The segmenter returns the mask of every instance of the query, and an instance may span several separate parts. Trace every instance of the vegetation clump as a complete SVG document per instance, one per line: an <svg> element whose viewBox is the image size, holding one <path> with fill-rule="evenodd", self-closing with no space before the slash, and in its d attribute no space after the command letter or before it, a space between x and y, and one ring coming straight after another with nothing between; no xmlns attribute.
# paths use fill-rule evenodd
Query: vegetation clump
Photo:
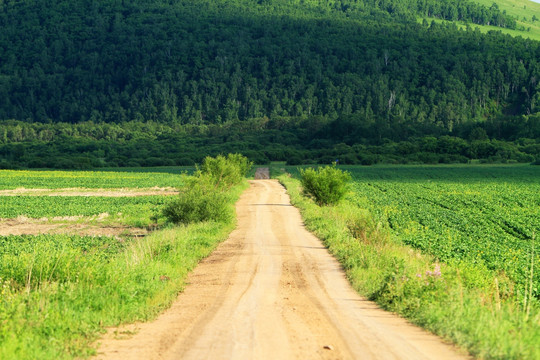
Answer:
<svg viewBox="0 0 540 360"><path fill-rule="evenodd" d="M184 224L207 221L227 222L231 219L232 213L229 209L231 202L231 196L229 191L234 185L239 185L253 164L247 158L240 154L230 154L226 156L220 155L216 157L206 157L198 171L186 180L186 185L182 188L178 198L166 205L163 210L163 214L169 222L176 224Z"/></svg>
<svg viewBox="0 0 540 360"><path fill-rule="evenodd" d="M239 184L251 168L253 164L246 157L240 154L228 154L227 156L219 155L215 158L208 156L204 159L200 169L197 173L197 177L202 182L208 181L210 185L217 189L226 189Z"/></svg>
<svg viewBox="0 0 540 360"><path fill-rule="evenodd" d="M350 174L335 167L336 166L327 166L316 169L310 168L300 170L301 177L301 181L305 194L313 198L318 205L332 205L338 203L345 195L347 191L347 183L351 178Z"/></svg>

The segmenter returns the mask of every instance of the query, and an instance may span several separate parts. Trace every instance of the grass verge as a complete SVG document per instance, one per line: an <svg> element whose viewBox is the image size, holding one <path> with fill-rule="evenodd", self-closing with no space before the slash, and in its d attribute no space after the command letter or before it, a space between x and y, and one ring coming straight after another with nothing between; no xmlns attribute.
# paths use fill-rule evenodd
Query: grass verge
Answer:
<svg viewBox="0 0 540 360"><path fill-rule="evenodd" d="M307 228L319 237L342 264L353 287L361 294L378 303L387 310L395 312L465 349L476 357L488 359L540 359L540 350L537 345L540 338L540 311L535 304L528 316L515 298L506 298L507 288L514 285L502 274L495 274L482 265L462 261L445 264L399 243L371 213L346 200L335 206L319 207L312 201L301 196L300 181L283 174L279 179L286 187L294 205L300 209Z"/></svg>
<svg viewBox="0 0 540 360"><path fill-rule="evenodd" d="M10 241L8 246L7 238L0 238L1 261L10 258L22 272L22 276L12 276L8 267L0 268L0 359L65 359L86 357L95 353L94 344L106 327L126 323L152 319L171 304L183 287L186 276L201 259L209 255L219 242L223 241L235 227L235 217L231 216L228 222L207 222L184 225L155 232L144 238L134 240L117 251L111 251L107 240L97 241L98 245L90 248L73 244L77 237L68 238L51 236L45 241ZM244 182L230 190L229 212L234 213L234 203L246 186Z"/></svg>

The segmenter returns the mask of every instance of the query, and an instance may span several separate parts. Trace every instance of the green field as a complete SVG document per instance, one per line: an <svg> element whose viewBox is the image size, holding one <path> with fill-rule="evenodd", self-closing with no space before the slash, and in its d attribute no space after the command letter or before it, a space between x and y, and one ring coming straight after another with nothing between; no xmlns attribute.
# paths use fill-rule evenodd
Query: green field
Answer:
<svg viewBox="0 0 540 360"><path fill-rule="evenodd" d="M399 314L468 350L474 356L489 359L537 359L540 355L538 344L540 340L540 259L538 248L538 234L540 230L540 166L443 166L407 166L341 167L351 173L353 179L346 199L336 206L320 207L301 195L298 168L287 167L292 176L278 177L286 186L294 204L300 208L307 227L323 240L329 249L343 265L352 284L361 294L379 303L382 307Z"/></svg>
<svg viewBox="0 0 540 360"><path fill-rule="evenodd" d="M30 218L77 217L87 217L107 214L107 222L140 227L145 227L151 224L151 218L170 197L163 195L157 195L134 197L80 196L32 196L28 194L22 193L16 196L0 196L0 218L8 219L23 216ZM22 188L29 189L72 189L76 193L77 189L148 189L156 187L164 188L179 187L182 183L182 177L179 173L193 169L176 167L174 168L140 169L132 169L125 171L26 171L0 170L0 190L9 190Z"/></svg>
<svg viewBox="0 0 540 360"><path fill-rule="evenodd" d="M149 224L151 216L154 215L163 204L167 202L170 197L166 196L117 197L83 196L0 196L1 201L0 206L0 218L15 218L19 216L23 216L31 218L40 218L88 216L94 216L107 213L107 217L111 216L110 220L114 219L119 220L125 225L145 226Z"/></svg>
<svg viewBox="0 0 540 360"><path fill-rule="evenodd" d="M128 171L29 171L7 170L0 170L0 190L22 188L45 188L49 189L70 188L141 188L164 187L176 187L181 186L180 177L174 173L185 169L176 167L177 168L151 169L131 169ZM192 171L193 168L186 167L185 171Z"/></svg>
<svg viewBox="0 0 540 360"><path fill-rule="evenodd" d="M532 236L540 234L540 167L523 165L499 166L459 166L417 166L343 167L353 175L352 190L347 200L360 208L367 209L379 221L385 224L395 240L431 255L443 262L465 262L484 266L495 273L500 272L520 286L515 289L521 297L528 282ZM534 297L540 298L540 270L534 274ZM540 268L540 251L536 250L535 262L536 268ZM298 176L295 168L288 169Z"/></svg>
<svg viewBox="0 0 540 360"><path fill-rule="evenodd" d="M12 236L0 237L0 359L68 359L85 357L95 352L96 341L106 327L126 322L143 321L154 317L171 303L183 287L186 274L221 241L225 239L235 225L229 224L206 223L155 232L144 238L124 241L109 237L86 237L69 235Z"/></svg>
<svg viewBox="0 0 540 360"><path fill-rule="evenodd" d="M286 168L294 177L281 176L296 206L300 207L307 226L319 236L342 263L353 286L361 293L389 309L465 348L477 357L491 359L534 359L540 356L537 346L540 336L539 271L538 240L531 242L540 231L540 167L524 165L478 165L341 167L351 173L353 180L346 200L337 206L321 207L299 195L298 168L277 163L270 166L273 175ZM187 272L234 228L234 222L197 224L157 231L142 239L66 235L0 236L0 358L26 358L57 359L83 357L93 353L93 343L105 326L151 318L161 311L181 289ZM2 196L0 200L0 218L17 217L91 216L102 213L123 214L142 223L167 201L166 196L148 196L135 198L19 196ZM15 188L18 181L40 188L69 188L97 186L113 188L144 183L143 187L168 186L181 182L180 176L162 173L5 171L0 181L5 188ZM531 259L535 269L531 277ZM238 197L241 188L233 190Z"/></svg>
<svg viewBox="0 0 540 360"><path fill-rule="evenodd" d="M144 321L154 317L170 304L183 287L186 274L221 241L225 239L234 227L233 205L245 184L228 189L227 211L231 213L228 221L210 221L174 227L159 216L164 205L175 196L156 195L133 197L80 196L0 196L0 220L4 230L10 228L9 220L20 216L47 221L92 225L99 230L100 226L124 227L129 226L161 228L142 238L124 236L116 237L55 234L0 236L0 359L68 359L86 357L95 353L96 341L105 328L127 322ZM0 189L32 188L45 189L98 189L131 188L179 187L182 183L181 171L194 169L174 167L123 171L92 172L88 171L0 171ZM109 214L104 220L96 218L103 213Z"/></svg>
<svg viewBox="0 0 540 360"><path fill-rule="evenodd" d="M530 266L531 240L534 233L540 234L540 167L525 166L455 167L436 167L351 168L354 180L352 201L367 208L387 223L393 235L402 242L431 255L444 262L461 261L483 265L495 272L502 272L519 285L518 291L523 291L528 282L528 270ZM535 296L539 298L540 272L536 272L534 279ZM535 263L540 265L540 256L536 254Z"/></svg>
<svg viewBox="0 0 540 360"><path fill-rule="evenodd" d="M534 2L530 0L474 0L474 1L487 7L491 7L493 3L496 3L501 11L506 11L507 14L513 16L517 19L521 21L525 21L528 23L533 23L532 18L533 14L539 19L534 22L537 26L540 26L539 21L540 23L540 3Z"/></svg>
<svg viewBox="0 0 540 360"><path fill-rule="evenodd" d="M511 29L507 29L499 27L466 23L462 22L455 22L457 27L464 30L468 27L472 29L477 29L484 34L492 31L510 35L516 37L521 37L533 40L540 41L540 21L533 23L524 23L518 21L518 27L524 26L525 30ZM434 21L437 23L449 23L450 21L438 19L439 18L425 18L429 22ZM425 20L423 18L418 18L418 22L421 23ZM530 30L526 29L530 28Z"/></svg>

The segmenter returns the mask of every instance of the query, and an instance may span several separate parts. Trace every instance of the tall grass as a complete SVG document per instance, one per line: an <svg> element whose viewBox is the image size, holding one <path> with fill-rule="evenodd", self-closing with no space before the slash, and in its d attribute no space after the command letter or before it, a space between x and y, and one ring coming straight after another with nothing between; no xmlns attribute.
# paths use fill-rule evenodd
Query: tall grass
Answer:
<svg viewBox="0 0 540 360"><path fill-rule="evenodd" d="M462 347L475 356L488 359L540 359L540 310L538 304L531 300L530 315L526 315L518 299L511 290L514 285L503 273L495 273L483 265L465 261L455 261L445 264L402 244L391 236L384 224L378 221L376 216L352 202L344 201L335 206L320 207L310 200L301 196L300 181L284 175L278 178L287 188L293 204L300 208L307 227L316 234L343 265L353 287L361 294L379 303L383 308L398 313L419 325Z"/></svg>
<svg viewBox="0 0 540 360"><path fill-rule="evenodd" d="M230 216L226 222L206 222L184 225L155 232L145 238L133 240L129 243L120 243L114 238L88 238L60 236L0 238L0 350L0 359L68 359L76 357L85 357L94 353L93 343L107 326L153 318L171 303L182 289L187 274L225 238L235 226L235 216ZM228 207L230 213L234 215L234 203L247 184L243 183L230 190L232 194Z"/></svg>

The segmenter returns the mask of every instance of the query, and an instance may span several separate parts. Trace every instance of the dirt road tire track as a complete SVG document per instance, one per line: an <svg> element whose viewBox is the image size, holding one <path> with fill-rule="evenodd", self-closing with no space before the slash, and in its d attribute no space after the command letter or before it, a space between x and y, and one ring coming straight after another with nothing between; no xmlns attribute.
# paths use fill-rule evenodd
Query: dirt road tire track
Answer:
<svg viewBox="0 0 540 360"><path fill-rule="evenodd" d="M171 308L152 323L135 324L110 331L102 341L98 354L98 359L375 359L455 359L464 358L451 346L445 344L438 338L379 308L356 294L348 283L341 267L317 238L305 230L298 210L291 206L285 190L276 180L253 181L237 204L238 225L227 241L221 244L214 253L202 262L189 277L188 284ZM119 339L119 334L137 333L126 339Z"/></svg>

